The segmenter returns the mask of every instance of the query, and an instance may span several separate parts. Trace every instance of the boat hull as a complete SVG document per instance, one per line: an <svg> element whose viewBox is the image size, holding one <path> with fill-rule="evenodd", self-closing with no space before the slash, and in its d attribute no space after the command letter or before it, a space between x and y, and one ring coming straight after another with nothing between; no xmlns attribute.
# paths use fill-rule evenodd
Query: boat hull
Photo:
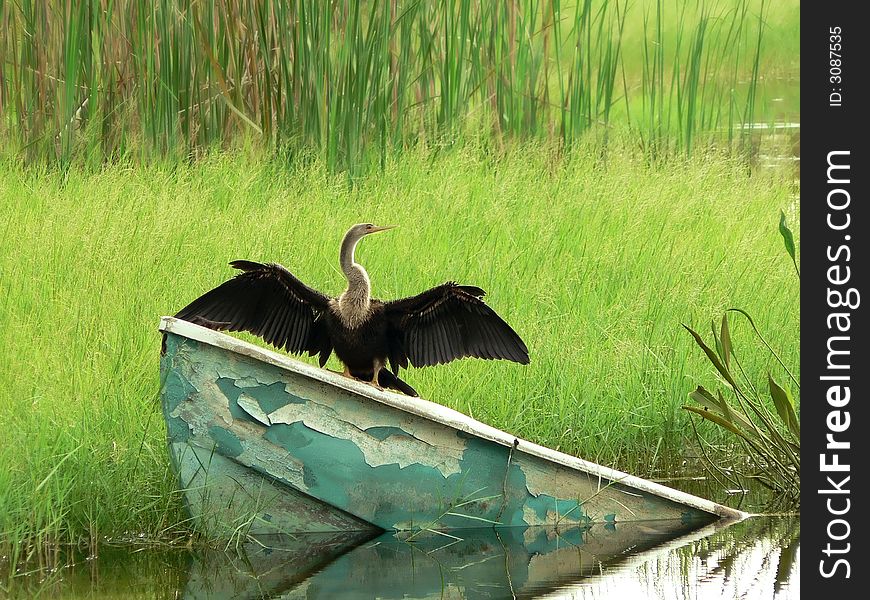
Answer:
<svg viewBox="0 0 870 600"><path fill-rule="evenodd" d="M164 334L162 401L171 451L192 514L201 528L213 533L228 533L246 527L257 533L289 533L301 531L455 529L484 526L585 526L592 523L668 519L702 525L722 517L741 518L744 513L520 440L442 406L380 390L186 322L165 318L161 326Z"/></svg>

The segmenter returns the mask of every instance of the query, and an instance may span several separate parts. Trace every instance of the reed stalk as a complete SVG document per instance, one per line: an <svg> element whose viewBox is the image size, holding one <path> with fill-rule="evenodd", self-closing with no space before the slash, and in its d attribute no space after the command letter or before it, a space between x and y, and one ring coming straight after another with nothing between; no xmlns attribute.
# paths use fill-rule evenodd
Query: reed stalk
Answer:
<svg viewBox="0 0 870 600"><path fill-rule="evenodd" d="M159 0L145 4L124 0L47 3L26 0L0 3L0 20L6 33L0 41L0 136L31 160L103 162L123 156L199 156L210 149L254 141L267 150L311 148L322 154L331 169L358 169L375 159L383 165L387 152L420 143L439 145L471 132L496 141L509 137L548 139L569 146L588 133L623 126L633 130L650 154L679 149L690 153L699 137L725 129L727 138L755 117L766 9L765 0L702 0L695 5L653 0L636 4L619 1L516 0L482 4L467 0L316 1L312 0Z"/></svg>

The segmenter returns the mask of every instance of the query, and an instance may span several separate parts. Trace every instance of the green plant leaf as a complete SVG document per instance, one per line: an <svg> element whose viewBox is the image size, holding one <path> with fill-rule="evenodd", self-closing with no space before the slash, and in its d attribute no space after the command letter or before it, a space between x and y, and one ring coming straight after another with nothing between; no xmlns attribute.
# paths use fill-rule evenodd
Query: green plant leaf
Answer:
<svg viewBox="0 0 870 600"><path fill-rule="evenodd" d="M708 358L717 370L730 385L736 389L738 386L731 375L729 370L723 364L718 357L715 352L708 347L698 333L683 323L682 325L694 338L696 342L706 354Z"/></svg>
<svg viewBox="0 0 870 600"><path fill-rule="evenodd" d="M716 326L715 321L711 319L711 333L714 344L714 348L717 355L722 360L723 351L720 339L717 330Z"/></svg>
<svg viewBox="0 0 870 600"><path fill-rule="evenodd" d="M709 409L714 409L721 413L724 412L720 402L707 390L702 386L698 386L695 391L689 393L688 396Z"/></svg>
<svg viewBox="0 0 870 600"><path fill-rule="evenodd" d="M699 415L705 419L710 421L730 431L736 435L748 441L750 441L749 437L732 423L728 421L716 413L706 410L691 406L684 406L682 408Z"/></svg>
<svg viewBox="0 0 870 600"><path fill-rule="evenodd" d="M783 238L786 249L792 260L795 260L796 254L796 250L792 233L788 226L784 211L781 211L781 216L779 226L779 230Z"/></svg>
<svg viewBox="0 0 870 600"><path fill-rule="evenodd" d="M727 312L724 312L722 318L720 336L720 341L722 349L722 357L724 364L730 371L730 357L732 353L732 349L729 326L728 325Z"/></svg>
<svg viewBox="0 0 870 600"><path fill-rule="evenodd" d="M786 249L794 264L798 277L800 277L800 272L796 260L796 248L792 232L788 226L784 211L781 210L781 216L779 226L779 230L783 238Z"/></svg>
<svg viewBox="0 0 870 600"><path fill-rule="evenodd" d="M800 426L794 408L794 400L789 390L782 387L768 374L770 392L775 407L780 418L792 434L799 438L800 436Z"/></svg>
<svg viewBox="0 0 870 600"><path fill-rule="evenodd" d="M744 413L729 406L719 391L719 399L714 397L711 393L700 385L695 391L688 393L689 397L708 409L718 413L722 418L735 426L741 428L754 437L757 437L753 428L750 422Z"/></svg>

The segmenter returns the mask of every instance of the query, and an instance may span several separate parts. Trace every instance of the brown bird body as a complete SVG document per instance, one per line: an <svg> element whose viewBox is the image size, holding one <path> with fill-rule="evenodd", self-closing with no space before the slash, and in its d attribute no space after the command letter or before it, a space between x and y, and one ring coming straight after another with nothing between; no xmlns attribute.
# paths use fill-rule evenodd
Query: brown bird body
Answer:
<svg viewBox="0 0 870 600"><path fill-rule="evenodd" d="M509 360L523 364L529 363L528 348L514 330L483 302L484 290L449 282L412 297L386 302L371 298L367 272L353 259L356 246L365 235L390 228L361 223L351 228L342 241L340 260L342 269L348 281L348 288L338 297L329 297L307 286L281 265L238 260L231 263L241 273L198 298L178 313L176 317L217 329L252 332L275 346L297 354L319 355L320 366L324 366L333 350L345 366L345 374L416 396L416 391L396 376L400 368L430 366L465 357Z"/></svg>

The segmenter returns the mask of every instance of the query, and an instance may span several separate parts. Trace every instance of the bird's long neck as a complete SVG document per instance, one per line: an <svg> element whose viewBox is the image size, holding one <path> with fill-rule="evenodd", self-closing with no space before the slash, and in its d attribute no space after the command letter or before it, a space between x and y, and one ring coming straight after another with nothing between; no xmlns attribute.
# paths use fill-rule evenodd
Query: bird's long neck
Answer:
<svg viewBox="0 0 870 600"><path fill-rule="evenodd" d="M348 281L348 287L339 299L342 315L349 324L357 324L363 320L367 314L370 306L370 281L367 273L363 267L355 262L354 257L355 248L361 238L355 237L348 234L342 242L340 254L340 263L342 270Z"/></svg>

